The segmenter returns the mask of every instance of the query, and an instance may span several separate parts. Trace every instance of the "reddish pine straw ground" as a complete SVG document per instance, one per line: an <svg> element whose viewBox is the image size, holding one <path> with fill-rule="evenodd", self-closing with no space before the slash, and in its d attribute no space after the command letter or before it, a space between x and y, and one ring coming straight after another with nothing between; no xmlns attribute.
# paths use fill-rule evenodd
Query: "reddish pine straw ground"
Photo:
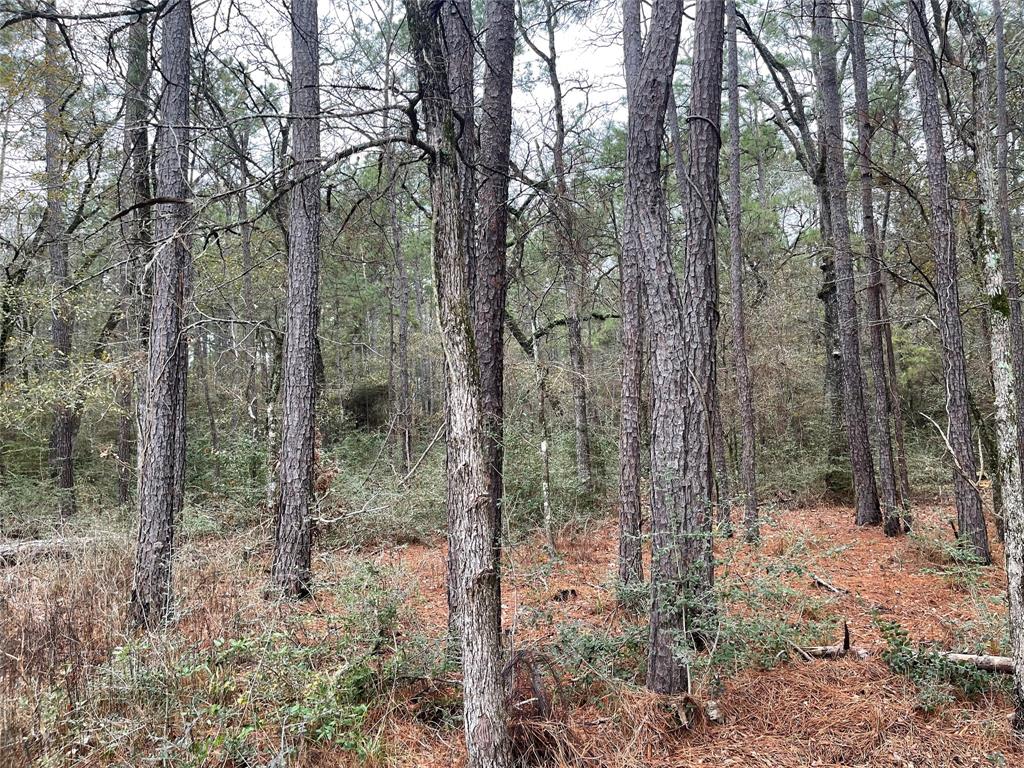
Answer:
<svg viewBox="0 0 1024 768"><path fill-rule="evenodd" d="M938 556L925 540L887 540L879 530L856 527L850 508L820 506L781 512L776 526L764 529L763 548L772 556L800 547L798 558L811 573L848 593L836 597L832 612L849 623L854 644L871 650L871 660L791 661L767 670L747 669L726 680L718 701L725 723L717 725L699 721L689 729L682 728L674 704L650 693L622 688L594 692L601 698L585 704L557 705L549 725L526 727L532 737L538 731L558 742L563 762L597 766L876 766L925 767L988 765L1024 765L1024 746L1009 735L1010 702L1001 696L949 706L930 716L917 711L913 684L889 670L877 656L885 646L872 618L875 613L897 619L916 640L955 650L957 624L976 619L976 601L991 602L991 611L1005 610L998 600L1006 588L1002 567L987 568L974 599L966 589L936 573ZM609 523L591 530L563 533L559 542L561 559L544 579L531 566L546 557L535 545L515 549L505 570L504 620L522 645L542 647L553 640L557 626L571 619L606 628L624 620L608 587L617 548L615 524ZM412 572L424 595L416 615L423 625L439 632L445 623L443 552L431 547L412 546L380 555ZM445 742L422 727L397 720L394 736L409 745L403 765L437 766L458 765L464 760L461 741ZM948 507L926 507L916 510L918 528L952 541ZM749 549L735 540L719 548L718 556L742 573L749 564ZM540 607L553 615L546 631L520 627L523 609ZM561 590L576 589L577 597L564 602L551 599ZM796 580L810 593L822 594L809 577Z"/></svg>
<svg viewBox="0 0 1024 768"><path fill-rule="evenodd" d="M560 627L574 621L609 633L645 619L618 607L611 587L617 543L614 522L560 532L558 560L552 562L536 543L517 544L507 552L503 578L504 624L514 648L534 651L554 707L550 717L540 718L526 705L516 707L514 730L518 750L540 752L535 764L607 767L644 766L933 766L1024 765L1024 747L1009 736L1010 702L1000 695L949 705L928 716L918 710L913 683L890 672L878 656L884 645L873 616L897 618L913 639L957 651L986 612L1001 612L1005 580L1001 566L987 567L973 587L935 572L943 558L935 540L951 541L949 507L920 505L915 510L919 536L888 541L878 529L857 528L850 508L822 506L784 511L764 531L763 547L757 556L738 539L719 544L720 575L755 585L766 562L784 559L802 565L790 582L800 590L828 601L826 618L834 618L837 641L843 619L849 624L854 644L871 650L871 660L804 661L785 658L769 670L748 668L726 676L719 690L695 689L699 704L714 695L724 720L716 725L694 716L684 728L678 715L684 704L623 683L573 684L573 672L543 662ZM123 643L123 599L130 581L130 557L104 558L94 573L81 571L71 583L79 592L55 592L55 568L67 574L67 564L36 564L5 569L0 599L18 610L0 618L0 683L43 677L40 670L72 658L84 665L101 663L115 645ZM169 632L193 648L288 621L309 628L309 644L325 636L340 609L326 587L301 604L270 603L262 597L269 557L265 530L232 537L184 542L179 549L176 582L181 618ZM453 695L455 681L412 680L395 683L372 708L369 725L384 742L384 765L433 767L463 766L465 755L460 727L424 722L423 703ZM394 567L407 595L402 636L427 635L440 644L446 628L444 547L418 544L383 548L357 555ZM320 544L313 567L324 583L352 568L357 554ZM350 754L337 749L308 748L297 758L300 766L357 765ZM521 673L514 693L517 704L533 696ZM845 592L836 596L813 584L812 573ZM116 764L86 757L73 765ZM67 602L60 610L43 609L56 598Z"/></svg>

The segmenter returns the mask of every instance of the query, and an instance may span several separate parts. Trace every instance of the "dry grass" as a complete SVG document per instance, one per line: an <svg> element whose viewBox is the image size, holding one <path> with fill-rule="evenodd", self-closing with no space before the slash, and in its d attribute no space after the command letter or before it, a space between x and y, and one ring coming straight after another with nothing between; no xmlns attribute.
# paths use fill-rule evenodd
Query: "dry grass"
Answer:
<svg viewBox="0 0 1024 768"><path fill-rule="evenodd" d="M173 766L317 765L457 766L464 763L457 680L439 653L446 626L443 547L418 544L358 553L321 547L314 567L321 580L313 600L298 604L268 602L262 597L269 554L263 532L180 543L176 570L177 619L163 634L140 638L122 629L131 568L127 540L101 546L75 561L20 565L0 571L0 765L134 766L148 760ZM999 692L922 714L914 685L875 660L884 646L875 617L897 618L917 640L958 648L998 646L1005 579L1000 568L975 569L966 577L942 570L946 508L918 510L921 537L893 541L853 525L851 511L833 506L783 512L756 554L736 540L721 544L722 580L748 590L786 587L777 626L795 631L801 622L850 625L855 641L876 654L872 661L788 661L765 667L747 660L696 670L693 698L657 697L586 656L568 656L564 631L569 627L601 654L642 628L643 617L618 606L610 582L616 547L613 524L562 532L560 558L550 562L539 547L527 543L507 553L504 621L517 651L511 666L514 744L523 764L551 766L959 766L1020 764L1024 751L1008 734L1009 701ZM702 712L709 698L717 700L722 722L711 723ZM846 591L834 596L813 585L812 573ZM336 728L325 738L316 737L316 728ZM753 647L767 638L747 637Z"/></svg>

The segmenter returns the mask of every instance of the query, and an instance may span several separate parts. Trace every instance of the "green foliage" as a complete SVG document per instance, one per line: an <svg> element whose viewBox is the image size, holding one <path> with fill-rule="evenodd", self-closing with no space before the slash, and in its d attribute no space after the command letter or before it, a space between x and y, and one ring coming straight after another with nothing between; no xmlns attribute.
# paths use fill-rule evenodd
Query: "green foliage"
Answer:
<svg viewBox="0 0 1024 768"><path fill-rule="evenodd" d="M569 671L575 684L586 686L594 683L615 681L636 684L642 684L646 664L647 632L645 626L628 624L621 634L594 628L575 622L559 627L557 639L553 647L553 656L563 669Z"/></svg>
<svg viewBox="0 0 1024 768"><path fill-rule="evenodd" d="M917 527L909 535L910 543L935 566L927 568L922 572L940 576L952 587L961 591L977 594L978 589L986 583L986 572L981 561L969 543L959 538L946 538L941 531L926 527Z"/></svg>
<svg viewBox="0 0 1024 768"><path fill-rule="evenodd" d="M708 653L692 658L695 672L710 676L729 674L746 667L769 668L790 655L794 646L822 644L835 635L837 619L830 609L831 600L807 593L797 585L806 581L809 573L802 562L807 543L798 537L786 543L784 553L775 557L761 548L751 568L740 573L727 567L720 570L716 583L716 594L720 611L703 630L710 643Z"/></svg>
<svg viewBox="0 0 1024 768"><path fill-rule="evenodd" d="M999 687L1000 683L993 675L972 666L952 661L933 650L913 646L908 633L898 622L876 619L876 623L887 645L882 658L893 672L905 676L916 685L918 706L925 712L932 712L945 705L955 702L959 696L970 698L979 697Z"/></svg>

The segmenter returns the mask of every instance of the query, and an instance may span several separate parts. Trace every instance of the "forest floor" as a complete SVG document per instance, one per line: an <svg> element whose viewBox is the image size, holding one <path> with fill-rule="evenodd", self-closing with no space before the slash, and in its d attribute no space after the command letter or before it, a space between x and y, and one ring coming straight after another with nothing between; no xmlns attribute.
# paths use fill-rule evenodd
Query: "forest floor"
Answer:
<svg viewBox="0 0 1024 768"><path fill-rule="evenodd" d="M979 568L954 559L948 506L916 506L915 534L896 540L854 525L851 509L825 506L779 511L764 528L759 550L734 539L719 542L717 580L724 605L714 651L692 660L693 696L667 699L642 688L645 614L618 601L613 580L617 542L613 522L562 531L555 559L531 539L509 548L503 574L505 632L513 649L513 728L517 749L539 765L636 766L931 766L1022 765L1024 747L1009 737L1006 683L984 673L951 673L920 648L997 653L1005 641L1005 578L1001 566ZM271 603L262 595L269 561L265 530L183 540L177 554L178 617L170 629L145 637L125 634L123 610L131 575L127 541L101 546L78 561L28 564L5 568L0 576L0 765L138 765L148 759L167 766L342 765L458 766L464 762L456 674L444 661L446 610L443 545L418 543L357 551L330 548L330 537L319 543L314 565L319 585L310 601ZM796 647L840 642L844 623L869 659L806 660ZM904 629L913 662L897 675L882 657L900 639L893 621Z"/></svg>

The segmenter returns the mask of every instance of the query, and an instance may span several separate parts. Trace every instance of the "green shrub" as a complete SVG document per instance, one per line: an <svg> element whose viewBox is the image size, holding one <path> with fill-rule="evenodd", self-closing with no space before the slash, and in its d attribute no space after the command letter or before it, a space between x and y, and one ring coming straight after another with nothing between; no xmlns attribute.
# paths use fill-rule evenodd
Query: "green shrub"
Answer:
<svg viewBox="0 0 1024 768"><path fill-rule="evenodd" d="M923 647L914 647L907 631L898 622L876 619L877 624L887 645L882 658L892 671L908 678L916 686L918 707L923 711L932 712L962 696L969 699L981 696L1000 686L1002 682L994 676L973 666L952 661L934 650Z"/></svg>

